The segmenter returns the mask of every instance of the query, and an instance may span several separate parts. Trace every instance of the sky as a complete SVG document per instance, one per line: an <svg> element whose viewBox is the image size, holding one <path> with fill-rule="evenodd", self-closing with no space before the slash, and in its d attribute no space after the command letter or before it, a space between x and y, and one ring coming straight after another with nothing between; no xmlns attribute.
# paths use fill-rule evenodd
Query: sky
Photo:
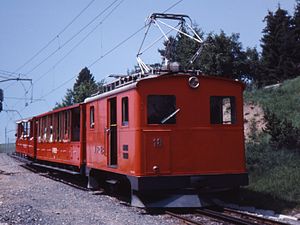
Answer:
<svg viewBox="0 0 300 225"><path fill-rule="evenodd" d="M295 4L295 0L254 0L250 1L232 0L111 0L51 0L46 1L32 0L1 0L0 7L0 88L4 90L4 98L3 107L4 111L0 112L0 143L14 142L15 122L21 118L26 118L52 110L56 102L61 102L68 88L72 88L78 74L83 67L88 67L97 81L105 79L111 74L125 74L136 65L136 55L140 46L145 33L144 29L139 32L126 41L124 41L145 25L146 19L153 12L163 12L171 7L167 13L178 13L188 15L206 34L210 32L219 33L222 29L226 34L239 33L243 48L257 47L260 52L260 41L265 24L263 20L269 11L275 11L279 5L293 15ZM149 64L162 61L157 50L161 48L162 41L141 56L144 61ZM161 35L157 28L151 28L150 33L145 42L146 47ZM1 82L5 80L18 77L31 80Z"/></svg>

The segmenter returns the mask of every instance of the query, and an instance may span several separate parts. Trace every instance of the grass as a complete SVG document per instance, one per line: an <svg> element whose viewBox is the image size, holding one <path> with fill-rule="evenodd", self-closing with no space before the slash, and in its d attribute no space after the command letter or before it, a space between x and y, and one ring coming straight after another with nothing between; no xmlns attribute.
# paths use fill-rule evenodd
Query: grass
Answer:
<svg viewBox="0 0 300 225"><path fill-rule="evenodd" d="M261 208L272 209L278 212L284 212L290 209L300 209L300 149L291 150L283 149L274 149L269 143L269 136L263 133L259 135L254 135L255 140L248 140L246 144L246 150L247 164L249 175L249 186L241 190L243 200L242 201L243 204L254 205ZM282 120L286 118L293 123L294 126L300 127L300 77L295 79L284 82L280 87L273 89L264 89L248 91L245 92L245 101L258 104L264 108L266 107L277 115Z"/></svg>
<svg viewBox="0 0 300 225"><path fill-rule="evenodd" d="M277 88L263 89L254 90L245 92L244 97L246 102L252 102L260 104L263 108L268 107L272 112L275 112L277 116L281 119L288 118L295 126L300 127L300 85L300 77L299 77L292 80L288 80L284 82L281 86Z"/></svg>

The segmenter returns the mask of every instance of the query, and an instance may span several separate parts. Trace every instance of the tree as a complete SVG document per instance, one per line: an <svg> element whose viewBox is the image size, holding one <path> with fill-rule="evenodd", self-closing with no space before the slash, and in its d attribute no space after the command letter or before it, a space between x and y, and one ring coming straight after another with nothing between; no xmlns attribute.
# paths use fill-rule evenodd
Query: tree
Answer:
<svg viewBox="0 0 300 225"><path fill-rule="evenodd" d="M89 97L93 94L97 93L97 92L102 90L103 85L104 81L100 81L97 85L93 76L90 72L90 70L86 67L80 71L80 72L73 87L73 89L67 89L67 92L64 98L61 103L56 103L56 104L55 108L59 108L72 105L78 103L83 102L85 98Z"/></svg>
<svg viewBox="0 0 300 225"><path fill-rule="evenodd" d="M220 34L209 34L205 41L205 45L198 61L200 69L206 74L210 74L224 77L236 79L241 79L244 75L249 76L250 74L249 58L247 58L247 52L243 51L242 45L239 41L239 34L233 34L230 36L226 36L225 32L222 30Z"/></svg>
<svg viewBox="0 0 300 225"><path fill-rule="evenodd" d="M74 103L76 103L83 102L85 98L89 97L93 94L97 93L98 91L98 87L95 81L93 76L90 72L90 70L86 67L84 68L83 68L79 74L73 87L73 90L74 94L73 93L74 99Z"/></svg>
<svg viewBox="0 0 300 225"><path fill-rule="evenodd" d="M296 2L297 4L295 8L295 11L292 19L291 22L293 37L294 37L293 42L294 47L293 50L292 55L296 70L296 76L299 76L300 74L300 0L297 0Z"/></svg>
<svg viewBox="0 0 300 225"><path fill-rule="evenodd" d="M245 78L250 80L251 81L256 85L258 85L261 79L261 63L260 56L256 48L247 48L246 51L246 64L247 66L246 71L248 71L248 73L246 72L244 76L245 76Z"/></svg>
<svg viewBox="0 0 300 225"><path fill-rule="evenodd" d="M293 34L291 31L291 18L288 14L286 10L281 9L279 6L275 13L269 11L267 15L264 20L267 24L263 31L263 36L261 40L262 54L261 62L262 64L262 76L260 82L263 84L270 84L274 83L281 82L286 79L290 78L295 77L295 65L294 65L292 53L294 49L293 42Z"/></svg>
<svg viewBox="0 0 300 225"><path fill-rule="evenodd" d="M175 37L171 36L169 37L169 41L165 41L164 44L164 49L160 49L158 50L161 55L161 56L165 57L172 62L178 62L183 69L191 69L190 67L192 66L189 61L200 47L200 44L196 42L190 38L180 33L178 33ZM203 37L203 33L200 29L196 27L194 29L198 36L202 38ZM186 29L183 28L182 31L186 33L188 33ZM195 35L193 34L188 34L190 35L195 37Z"/></svg>
<svg viewBox="0 0 300 225"><path fill-rule="evenodd" d="M256 64L258 64L259 56L256 49L247 49L247 51L242 50L242 45L239 41L239 34L232 34L231 36L227 36L223 30L220 34L214 34L210 33L204 41L203 47L198 58L195 60L193 65L190 64L190 60L200 47L200 44L189 38L179 33L176 37L170 37L168 42L164 42L165 48L159 50L160 54L165 57L166 57L172 61L178 61L182 69L200 69L204 74L213 75L236 79L249 78L256 76L257 70ZM203 32L198 28L195 29L197 33L203 40Z"/></svg>

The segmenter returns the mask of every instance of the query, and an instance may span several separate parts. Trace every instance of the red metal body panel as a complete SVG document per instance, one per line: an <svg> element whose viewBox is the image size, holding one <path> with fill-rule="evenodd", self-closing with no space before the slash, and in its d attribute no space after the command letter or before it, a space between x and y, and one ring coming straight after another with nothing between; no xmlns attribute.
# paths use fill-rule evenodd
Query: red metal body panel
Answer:
<svg viewBox="0 0 300 225"><path fill-rule="evenodd" d="M85 160L85 153L84 155L85 147L85 140L84 123L85 115L84 117L85 108L84 104L78 104L68 107L60 108L60 109L45 113L36 117L37 125L37 133L36 137L37 141L36 146L36 159L40 160L47 161L69 165L73 166L80 167L84 164ZM72 141L72 137L75 128L73 123L76 123L76 129L78 129L77 135L78 141ZM77 117L72 119L73 115L72 110L77 110ZM46 133L47 129L51 129L51 132ZM64 116L68 113L68 120ZM66 134L63 132L67 132ZM45 129L46 131L42 130ZM49 134L51 137L50 139Z"/></svg>
<svg viewBox="0 0 300 225"><path fill-rule="evenodd" d="M67 143L37 143L37 152L36 159L41 160L53 162L65 164L76 166L80 166L81 153L80 150L80 142L71 142Z"/></svg>
<svg viewBox="0 0 300 225"><path fill-rule="evenodd" d="M116 95L90 102L86 104L87 115L86 124L86 138L87 167L125 174L134 174L139 173L141 167L140 152L136 149L140 149L140 133L138 128L140 123L139 102L139 97L135 89ZM108 100L116 97L117 111L117 134L118 138L117 143L118 148L117 158L118 162L117 166L109 166L109 134L107 130L109 126L109 117ZM128 97L129 101L129 124L122 126L121 115L121 102L123 97ZM95 112L95 125L92 129L90 126L90 118L89 109L94 106ZM128 153L128 159L123 159L123 153ZM123 149L123 145L127 145L129 149L125 152Z"/></svg>
<svg viewBox="0 0 300 225"><path fill-rule="evenodd" d="M162 95L176 95L176 107L181 109L177 116L176 124L166 125L148 125L146 122L146 107L142 108L141 113L144 116L142 126L144 148L142 148L144 155L144 161L147 165L142 175L154 175L153 166L158 166L163 174L167 172L165 162L170 163L169 175L179 175L214 174L245 173L244 137L243 132L243 103L242 99L243 87L240 83L223 79L216 79L209 77L200 77L200 85L197 89L193 89L188 86L188 77L180 76L162 77L158 79L151 79L140 82L138 87L143 97L142 104L146 104L147 96L155 94ZM210 124L210 96L234 96L236 99L236 123L228 125L226 124ZM160 138L162 142L162 148L153 149L151 139L155 138ZM164 156L160 151L165 151ZM152 154L147 151L151 150Z"/></svg>
<svg viewBox="0 0 300 225"><path fill-rule="evenodd" d="M141 80L136 85L112 94L108 93L86 102L87 118L86 122L87 150L87 167L133 176L174 175L200 175L238 173L246 173L245 163L243 125L243 104L242 95L244 87L241 83L229 80L202 76L198 77L201 85L195 89L189 87L188 80L190 76L186 75L173 75ZM176 116L176 124L162 124L147 125L147 99L148 95L176 95L176 107L181 109ZM231 96L235 97L236 117L236 124L210 124L210 96ZM110 156L110 135L109 131L110 110L109 101L114 97L116 101L117 119L117 165L109 166ZM129 98L129 122L127 126L122 126L122 100L125 96ZM93 106L95 110L95 126L90 129L90 119L89 110ZM158 146L154 143L157 138L163 143ZM126 159L123 153L128 154ZM159 169L154 171L156 165Z"/></svg>

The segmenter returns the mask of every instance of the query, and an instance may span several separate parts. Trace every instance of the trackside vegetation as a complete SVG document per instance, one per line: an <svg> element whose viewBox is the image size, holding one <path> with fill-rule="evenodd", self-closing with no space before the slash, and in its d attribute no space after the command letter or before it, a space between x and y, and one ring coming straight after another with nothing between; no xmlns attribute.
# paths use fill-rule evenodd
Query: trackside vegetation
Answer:
<svg viewBox="0 0 300 225"><path fill-rule="evenodd" d="M249 172L250 184L244 191L245 200L261 207L280 211L291 208L300 208L300 187L299 183L300 179L300 109L300 77L286 81L280 85L264 89L253 90L245 92L245 103L249 102L262 106L266 115L264 117L266 124L262 132L258 133L257 129L252 129L250 137L246 142L246 152L248 172Z"/></svg>

